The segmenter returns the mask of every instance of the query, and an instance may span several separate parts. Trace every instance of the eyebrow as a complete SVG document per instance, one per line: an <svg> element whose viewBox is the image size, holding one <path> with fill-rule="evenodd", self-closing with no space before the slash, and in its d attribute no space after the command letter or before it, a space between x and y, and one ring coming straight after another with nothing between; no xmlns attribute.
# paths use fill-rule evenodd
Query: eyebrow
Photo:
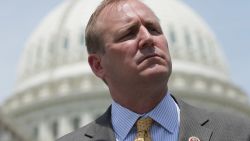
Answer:
<svg viewBox="0 0 250 141"><path fill-rule="evenodd" d="M155 19L157 20L155 20L151 18L146 18L144 21L145 23L156 24L160 23L160 21L159 17L155 16Z"/></svg>
<svg viewBox="0 0 250 141"><path fill-rule="evenodd" d="M139 23L138 21L133 21L129 23L124 26L121 27L117 32L117 34L121 34L137 27L138 27Z"/></svg>
<svg viewBox="0 0 250 141"><path fill-rule="evenodd" d="M121 37L125 32L125 35L127 31L128 32L136 28L140 25L139 23L141 22L136 20L133 20L129 21L129 22L125 24L116 31L115 34L115 35L118 39L120 35ZM157 20L156 20L149 18L144 19L142 22L144 25L155 25L160 26L160 19L156 16L155 16Z"/></svg>

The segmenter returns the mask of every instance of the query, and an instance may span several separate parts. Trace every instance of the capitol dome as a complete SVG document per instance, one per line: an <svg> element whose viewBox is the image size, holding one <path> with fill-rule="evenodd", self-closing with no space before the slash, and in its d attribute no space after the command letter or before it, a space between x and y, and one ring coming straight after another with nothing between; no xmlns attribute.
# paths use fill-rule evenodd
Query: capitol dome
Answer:
<svg viewBox="0 0 250 141"><path fill-rule="evenodd" d="M40 141L50 141L83 125L92 120L102 113L107 107L111 101L107 88L103 82L94 76L87 62L87 54L84 37L84 30L90 15L101 0L66 0L52 11L49 14L34 31L27 42L20 61L17 83L13 95L3 105L4 112L10 117L31 136ZM223 52L217 41L215 36L206 23L191 9L182 0L142 0L153 9L160 20L164 33L168 39L170 51L173 62L173 73L170 79L169 88L174 95L181 97L188 102L194 105L212 110L222 110L245 116L250 116L249 104L247 96L236 86L232 83Z"/></svg>

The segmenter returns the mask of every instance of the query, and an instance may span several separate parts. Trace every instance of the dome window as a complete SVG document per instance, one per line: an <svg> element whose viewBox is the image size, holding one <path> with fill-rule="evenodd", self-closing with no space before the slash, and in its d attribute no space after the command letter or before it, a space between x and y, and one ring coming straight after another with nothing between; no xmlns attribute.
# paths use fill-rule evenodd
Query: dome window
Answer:
<svg viewBox="0 0 250 141"><path fill-rule="evenodd" d="M80 34L80 40L79 38L81 47L84 47L85 43L84 35L82 34Z"/></svg>
<svg viewBox="0 0 250 141"><path fill-rule="evenodd" d="M67 37L65 37L64 42L64 48L67 49L68 49L69 45L69 41Z"/></svg>
<svg viewBox="0 0 250 141"><path fill-rule="evenodd" d="M38 127L34 127L33 130L33 136L36 140L38 138L38 134L39 132Z"/></svg>
<svg viewBox="0 0 250 141"><path fill-rule="evenodd" d="M176 35L173 28L171 28L169 32L170 40L172 44L175 44L176 42Z"/></svg>
<svg viewBox="0 0 250 141"><path fill-rule="evenodd" d="M185 42L187 47L191 47L192 46L191 37L188 31L186 29L185 32L184 37L185 35L184 39L185 37Z"/></svg>
<svg viewBox="0 0 250 141"><path fill-rule="evenodd" d="M54 138L57 138L58 134L58 124L55 120L52 124L52 134Z"/></svg>
<svg viewBox="0 0 250 141"><path fill-rule="evenodd" d="M203 48L204 46L204 42L199 34L198 36L197 34L197 38L198 46L199 48Z"/></svg>
<svg viewBox="0 0 250 141"><path fill-rule="evenodd" d="M200 51L200 55L202 59L203 57L203 61L205 61L204 58L206 58L206 49L205 42L201 35L199 34L197 34L197 44Z"/></svg>
<svg viewBox="0 0 250 141"><path fill-rule="evenodd" d="M72 119L72 125L74 130L78 129L80 126L80 119L76 117Z"/></svg>

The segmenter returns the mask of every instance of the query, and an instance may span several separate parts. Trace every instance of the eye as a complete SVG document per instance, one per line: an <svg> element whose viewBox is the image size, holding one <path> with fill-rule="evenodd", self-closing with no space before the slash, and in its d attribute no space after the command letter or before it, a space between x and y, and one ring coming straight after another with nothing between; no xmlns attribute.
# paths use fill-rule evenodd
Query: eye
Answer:
<svg viewBox="0 0 250 141"><path fill-rule="evenodd" d="M147 28L150 34L151 33L153 35L158 35L162 34L162 30L160 26L155 25L151 24L150 23L147 27Z"/></svg>
<svg viewBox="0 0 250 141"><path fill-rule="evenodd" d="M135 38L138 31L138 29L136 28L131 28L129 29L120 36L120 38L118 38L118 42L129 40Z"/></svg>

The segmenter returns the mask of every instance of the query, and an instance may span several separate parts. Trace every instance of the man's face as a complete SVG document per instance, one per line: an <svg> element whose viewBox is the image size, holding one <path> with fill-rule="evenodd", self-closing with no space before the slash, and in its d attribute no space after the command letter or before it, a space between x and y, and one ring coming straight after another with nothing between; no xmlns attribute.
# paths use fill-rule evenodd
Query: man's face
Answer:
<svg viewBox="0 0 250 141"><path fill-rule="evenodd" d="M167 41L163 33L158 19L151 10L142 3L136 0L130 0L123 3L119 3L118 6L109 6L102 11L98 18L98 22L97 24L102 33L101 37L103 42L105 53L101 54L100 61L102 68L101 75L97 75L105 80L109 85L127 85L127 86L149 81L153 82L162 79L168 80L168 78L171 73L171 61L168 49Z"/></svg>

